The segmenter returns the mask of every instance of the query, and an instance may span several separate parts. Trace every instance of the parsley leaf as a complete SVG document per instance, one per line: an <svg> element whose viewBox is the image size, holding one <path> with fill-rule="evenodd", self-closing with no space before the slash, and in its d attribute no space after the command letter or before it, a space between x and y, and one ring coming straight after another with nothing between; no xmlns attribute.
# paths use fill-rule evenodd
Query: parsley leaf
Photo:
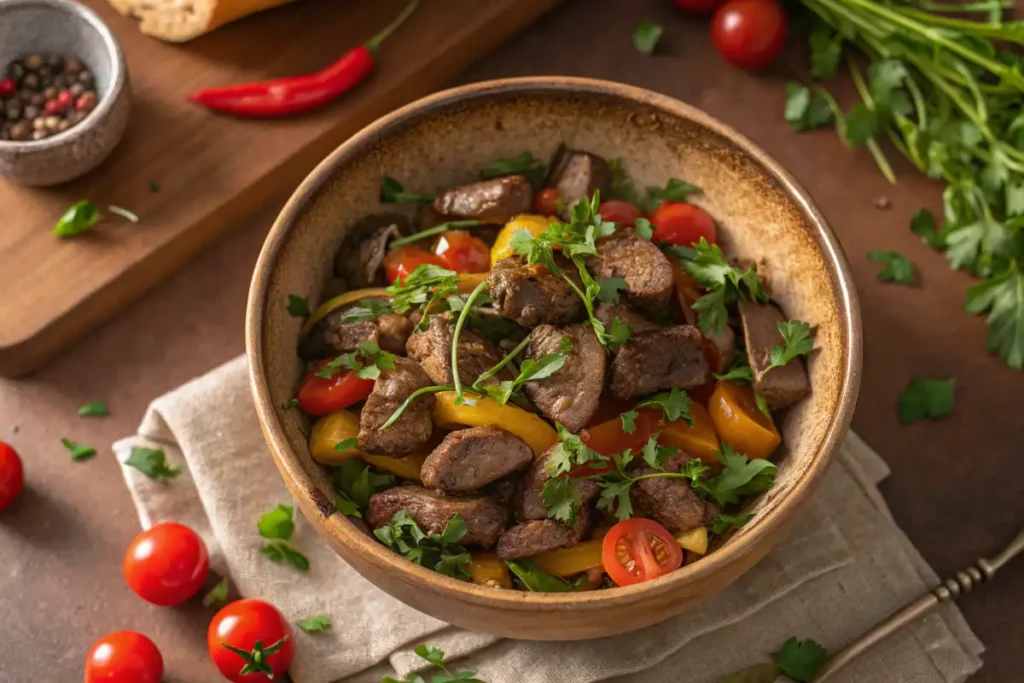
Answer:
<svg viewBox="0 0 1024 683"><path fill-rule="evenodd" d="M648 213L652 213L663 201L676 202L687 202L691 194L703 193L702 188L674 177L669 179L664 188L653 186L648 187L648 196L647 203Z"/></svg>
<svg viewBox="0 0 1024 683"><path fill-rule="evenodd" d="M1024 274L1016 264L1010 270L990 277L968 289L967 295L966 310L975 314L988 313L989 331L986 340L989 350L997 352L1010 367L1019 370L1024 366Z"/></svg>
<svg viewBox="0 0 1024 683"><path fill-rule="evenodd" d="M345 516L362 517L361 510L368 506L370 495L394 487L396 480L392 474L380 474L373 471L368 464L358 459L351 459L344 462L339 466L329 469L328 474L337 497L335 501L337 507Z"/></svg>
<svg viewBox="0 0 1024 683"><path fill-rule="evenodd" d="M386 293L392 297L391 306L395 312L403 314L407 313L415 306L425 304L433 298L442 299L456 291L459 279L458 273L433 264L422 264L406 277L404 282L395 282L386 289Z"/></svg>
<svg viewBox="0 0 1024 683"><path fill-rule="evenodd" d="M683 419L689 427L693 427L693 421L689 406L692 404L692 400L685 390L674 388L669 391L656 394L639 403L636 407L650 407L661 408L664 412L666 420L671 422Z"/></svg>
<svg viewBox="0 0 1024 683"><path fill-rule="evenodd" d="M867 255L872 262L884 264L883 268L877 272L877 279L882 282L891 282L901 284L913 284L915 280L915 268L914 263L904 256L894 251L870 251Z"/></svg>
<svg viewBox="0 0 1024 683"><path fill-rule="evenodd" d="M380 188L380 193L379 198L382 203L406 203L429 202L433 201L434 197L428 194L419 193L405 192L402 184L392 177L384 176Z"/></svg>
<svg viewBox="0 0 1024 683"><path fill-rule="evenodd" d="M613 320L612 324L606 333L606 344L612 351L617 350L632 337L632 330L630 326L622 320L619 316L615 316Z"/></svg>
<svg viewBox="0 0 1024 683"><path fill-rule="evenodd" d="M330 618L325 615L318 615L298 620L297 624L305 633L313 633L325 631L330 629L332 625Z"/></svg>
<svg viewBox="0 0 1024 683"><path fill-rule="evenodd" d="M739 502L742 497L767 490L774 484L777 468L773 463L763 459L750 460L744 455L736 453L729 444L724 443L720 450L715 452L716 457L723 466L720 474L710 479L693 479L693 488L696 492L711 498L721 505Z"/></svg>
<svg viewBox="0 0 1024 683"><path fill-rule="evenodd" d="M583 505L576 481L566 476L547 479L542 489L542 501L549 517L573 527L576 521L576 513Z"/></svg>
<svg viewBox="0 0 1024 683"><path fill-rule="evenodd" d="M165 483L182 473L180 468L170 467L167 461L165 452L161 449L157 449L138 447L132 447L129 458L123 463L138 470L154 481Z"/></svg>
<svg viewBox="0 0 1024 683"><path fill-rule="evenodd" d="M726 373L713 375L718 380L731 382L735 384L753 384L754 378L752 368L750 367L748 357L745 351L737 350L732 364Z"/></svg>
<svg viewBox="0 0 1024 683"><path fill-rule="evenodd" d="M444 667L444 653L439 647L422 644L415 648L415 654L425 660L437 667Z"/></svg>
<svg viewBox="0 0 1024 683"><path fill-rule="evenodd" d="M290 316L298 318L309 318L310 311L308 299L292 294L288 294L288 300L287 309Z"/></svg>
<svg viewBox="0 0 1024 683"><path fill-rule="evenodd" d="M258 521L257 525L260 536L269 539L281 539L286 540L290 539L294 531L293 515L294 511L293 507L279 504L277 507L262 515Z"/></svg>
<svg viewBox="0 0 1024 683"><path fill-rule="evenodd" d="M926 244L935 249L940 249L944 247L945 243L945 239L936 227L936 221L934 216L931 211L926 208L921 208L913 215L910 226L912 232L922 237Z"/></svg>
<svg viewBox="0 0 1024 683"><path fill-rule="evenodd" d="M764 373L776 368L784 366L792 360L800 356L805 356L813 350L814 344L814 331L808 323L797 320L784 321L777 326L783 338L783 345L773 345L770 352L770 364L765 368Z"/></svg>
<svg viewBox="0 0 1024 683"><path fill-rule="evenodd" d="M786 675L796 681L805 682L811 681L828 659L828 653L821 645L810 639L802 640L792 637L786 641L778 652L774 654L773 659L776 666Z"/></svg>
<svg viewBox="0 0 1024 683"><path fill-rule="evenodd" d="M98 417L107 416L110 414L107 405L102 401L92 401L81 406L78 411L78 415L82 417Z"/></svg>
<svg viewBox="0 0 1024 683"><path fill-rule="evenodd" d="M721 513L713 518L711 526L711 533L717 535L721 535L734 528L741 528L754 517L753 513L733 515Z"/></svg>
<svg viewBox="0 0 1024 683"><path fill-rule="evenodd" d="M554 478L566 473L575 467L590 464L603 465L608 462L607 457L586 446L579 436L568 431L561 424L556 423L560 441L549 455L546 467L549 475Z"/></svg>
<svg viewBox="0 0 1024 683"><path fill-rule="evenodd" d="M391 312L392 308L389 301L381 299L367 298L362 300L357 304L344 308L341 314L340 321L341 324L346 324L365 321L375 321L383 315Z"/></svg>
<svg viewBox="0 0 1024 683"><path fill-rule="evenodd" d="M308 571L310 565L307 557L293 547L286 541L270 541L261 548L261 553L268 557L272 561L278 564L283 564L290 565L301 571Z"/></svg>
<svg viewBox="0 0 1024 683"><path fill-rule="evenodd" d="M70 451L70 457L73 462L81 462L89 459L95 456L96 452L95 448L85 445L73 442L66 438L62 438L61 443Z"/></svg>
<svg viewBox="0 0 1024 683"><path fill-rule="evenodd" d="M315 373L318 378L330 379L344 368L355 372L358 377L364 379L379 379L382 370L395 370L395 358L394 354L381 350L377 342L370 340L363 340L357 346L356 351L343 354L325 364Z"/></svg>
<svg viewBox="0 0 1024 683"><path fill-rule="evenodd" d="M898 417L901 425L906 425L923 419L936 420L943 418L952 411L954 404L955 380L934 380L916 376L899 398L898 407Z"/></svg>
<svg viewBox="0 0 1024 683"><path fill-rule="evenodd" d="M549 377L563 367L567 359L566 355L560 352L547 354L539 359L527 359L520 366L519 375L513 380L505 380L500 383L500 392L495 400L503 404L508 402L516 390L529 381L539 380Z"/></svg>
<svg viewBox="0 0 1024 683"><path fill-rule="evenodd" d="M615 304L620 302L620 290L625 289L626 285L625 278L613 277L603 278L597 280L600 289L597 295L597 299L604 302Z"/></svg>
<svg viewBox="0 0 1024 683"><path fill-rule="evenodd" d="M809 34L810 58L811 65L809 70L812 78L819 79L830 78L836 74L840 57L842 52L842 37L839 33L834 31L826 24L818 22Z"/></svg>
<svg viewBox="0 0 1024 683"><path fill-rule="evenodd" d="M517 561L506 561L506 565L530 592L570 592L574 590L573 585L539 568L530 560L521 560Z"/></svg>
<svg viewBox="0 0 1024 683"><path fill-rule="evenodd" d="M229 583L227 578L223 578L212 588L205 594L202 600L203 607L207 608L218 607L224 604L228 601L229 591Z"/></svg>
<svg viewBox="0 0 1024 683"><path fill-rule="evenodd" d="M636 218L634 225L634 232L643 239L649 240L653 240L655 228L647 218Z"/></svg>
<svg viewBox="0 0 1024 683"><path fill-rule="evenodd" d="M767 301L768 297L763 290L754 264L742 270L728 262L718 245L710 244L702 237L699 243L695 243L692 248L673 247L668 251L678 258L683 269L697 280L707 292L692 305L699 312L698 325L705 334L721 331L727 323L729 313L728 308L744 294L754 301Z"/></svg>
<svg viewBox="0 0 1024 683"><path fill-rule="evenodd" d="M469 566L471 559L469 551L457 543L466 533L465 521L457 514L449 521L441 534L425 534L408 511L403 509L396 512L390 523L374 530L374 536L382 543L412 562L449 576L466 580L470 578Z"/></svg>
<svg viewBox="0 0 1024 683"><path fill-rule="evenodd" d="M808 87L796 82L789 82L786 87L786 100L784 114L785 119L795 131L800 132L811 130L825 126L833 121L834 115L829 102L825 97L818 93L812 93Z"/></svg>
<svg viewBox="0 0 1024 683"><path fill-rule="evenodd" d="M623 432L630 435L633 434L636 428L635 424L635 420L638 415L638 411L633 410L622 413L620 416Z"/></svg>
<svg viewBox="0 0 1024 683"><path fill-rule="evenodd" d="M663 27L650 21L642 21L637 24L633 34L633 43L635 48L643 54L648 55L652 54L663 33Z"/></svg>
<svg viewBox="0 0 1024 683"><path fill-rule="evenodd" d="M659 446L657 435L652 435L645 444L642 450L642 457L646 464L653 469L662 470L665 462L678 453L678 449L671 446Z"/></svg>
<svg viewBox="0 0 1024 683"><path fill-rule="evenodd" d="M521 175L527 178L532 186L538 188L542 186L546 173L545 163L535 158L530 152L525 152L515 157L497 159L492 165L481 170L480 176L482 180L487 180L510 175Z"/></svg>
<svg viewBox="0 0 1024 683"><path fill-rule="evenodd" d="M876 113L866 105L862 103L858 103L846 114L843 132L844 139L852 146L863 145L877 134L879 127L879 122Z"/></svg>
<svg viewBox="0 0 1024 683"><path fill-rule="evenodd" d="M630 489L635 480L627 480L623 481L601 481L601 492L597 502L597 509L607 512L614 512L618 521L623 521L632 517L633 512L630 496Z"/></svg>

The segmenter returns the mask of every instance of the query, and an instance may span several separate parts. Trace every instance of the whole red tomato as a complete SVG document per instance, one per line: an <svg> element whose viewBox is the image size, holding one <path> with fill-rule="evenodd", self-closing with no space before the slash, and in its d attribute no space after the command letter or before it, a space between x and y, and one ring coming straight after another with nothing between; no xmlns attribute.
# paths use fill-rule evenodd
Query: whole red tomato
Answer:
<svg viewBox="0 0 1024 683"><path fill-rule="evenodd" d="M443 262L444 266L450 270L460 273L481 273L490 270L490 249L484 241L464 230L452 230L441 234L434 247L433 251Z"/></svg>
<svg viewBox="0 0 1024 683"><path fill-rule="evenodd" d="M209 567L207 549L201 538L189 527L173 522L165 522L156 525L138 535L129 547L123 560L123 571L129 587L144 600L159 606L174 606L186 601L200 590L207 576Z"/></svg>
<svg viewBox="0 0 1024 683"><path fill-rule="evenodd" d="M657 242L666 242L674 245L688 247L704 238L711 244L716 243L717 231L714 222L710 215L695 205L683 202L664 202L650 215L650 221L656 228L653 239Z"/></svg>
<svg viewBox="0 0 1024 683"><path fill-rule="evenodd" d="M676 6L687 12L703 14L710 13L722 4L725 0L675 0Z"/></svg>
<svg viewBox="0 0 1024 683"><path fill-rule="evenodd" d="M776 0L730 0L715 12L712 22L712 37L715 47L728 62L745 69L760 69L766 67L776 59L784 47L787 23L785 15Z"/></svg>
<svg viewBox="0 0 1024 683"><path fill-rule="evenodd" d="M217 613L210 624L208 631L208 649L215 666L224 677L234 683L253 683L278 679L290 667L294 654L294 645L291 627L276 608L265 602L253 599L242 599L229 604Z"/></svg>
<svg viewBox="0 0 1024 683"><path fill-rule="evenodd" d="M24 482L24 474L21 461L16 451L8 444L0 441L0 511L10 507L23 490Z"/></svg>
<svg viewBox="0 0 1024 683"><path fill-rule="evenodd" d="M558 191L553 188L545 188L536 193L534 201L534 208L537 213L544 216L555 216L558 212Z"/></svg>
<svg viewBox="0 0 1024 683"><path fill-rule="evenodd" d="M163 676L164 668L162 657L156 645L147 637L139 633L131 631L118 631L100 638L92 647L87 656L84 679L85 683L160 683Z"/></svg>

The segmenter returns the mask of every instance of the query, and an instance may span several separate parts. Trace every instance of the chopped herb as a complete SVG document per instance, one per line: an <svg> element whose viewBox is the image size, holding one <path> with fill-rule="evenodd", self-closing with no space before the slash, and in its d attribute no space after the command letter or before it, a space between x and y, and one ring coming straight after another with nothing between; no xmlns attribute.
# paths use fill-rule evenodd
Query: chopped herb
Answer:
<svg viewBox="0 0 1024 683"><path fill-rule="evenodd" d="M915 377L899 398L898 409L898 417L901 425L906 425L923 419L938 420L947 416L952 410L954 405L955 379L943 380L935 380L922 377Z"/></svg>
<svg viewBox="0 0 1024 683"><path fill-rule="evenodd" d="M468 219L446 222L401 238L391 241L389 248L393 249L401 246L419 241L452 230L481 225L485 225L484 221Z"/></svg>
<svg viewBox="0 0 1024 683"><path fill-rule="evenodd" d="M636 428L635 424L635 420L638 415L638 411L632 410L621 414L620 416L623 432L630 435L633 434Z"/></svg>
<svg viewBox="0 0 1024 683"><path fill-rule="evenodd" d="M660 188L655 186L648 187L648 194L647 203L648 213L652 213L663 201L674 202L687 202L690 195L701 193L703 190L699 187L674 177L669 179L664 188Z"/></svg>
<svg viewBox="0 0 1024 683"><path fill-rule="evenodd" d="M597 295L597 299L604 302L614 304L620 302L620 291L626 288L626 283L624 278L615 277L597 279L600 290Z"/></svg>
<svg viewBox="0 0 1024 683"><path fill-rule="evenodd" d="M330 469L328 473L336 494L336 506L345 516L362 517L362 510L368 506L370 495L395 486L396 480L393 475L374 472L369 465L358 459L345 460L339 467Z"/></svg>
<svg viewBox="0 0 1024 683"><path fill-rule="evenodd" d="M814 348L814 332L808 323L797 320L791 320L786 322L779 323L778 328L783 337L783 345L773 345L770 351L770 363L764 371L766 373L771 370L785 365L795 358L809 354Z"/></svg>
<svg viewBox="0 0 1024 683"><path fill-rule="evenodd" d="M663 27L650 21L642 21L636 25L633 35L633 43L635 48L643 54L648 55L652 54L663 33Z"/></svg>
<svg viewBox="0 0 1024 683"><path fill-rule="evenodd" d="M546 171L545 163L535 158L530 152L525 152L515 157L498 159L489 167L482 169L480 174L482 181L510 175L521 175L527 178L531 185L536 188L541 187L544 182Z"/></svg>
<svg viewBox="0 0 1024 683"><path fill-rule="evenodd" d="M711 532L716 535L721 535L734 528L738 529L742 527L752 519L754 515L749 513L745 514L733 515L721 513L713 518L711 526Z"/></svg>
<svg viewBox="0 0 1024 683"><path fill-rule="evenodd" d="M714 500L720 505L725 505L739 502L742 497L765 491L774 484L777 468L773 463L763 459L750 460L744 455L735 452L729 444L725 443L714 454L722 465L722 470L717 476L707 479L699 477L693 478L691 486L697 493Z"/></svg>
<svg viewBox="0 0 1024 683"><path fill-rule="evenodd" d="M707 292L691 306L699 312L698 325L705 334L721 331L727 323L730 306L738 301L741 295L746 296L755 301L767 301L768 297L763 291L755 266L751 264L745 271L729 263L718 246L709 243L702 237L699 243L695 243L692 247L673 247L668 251L678 258L684 270L698 281Z"/></svg>
<svg viewBox="0 0 1024 683"><path fill-rule="evenodd" d="M151 181L149 184L149 189L151 193L156 194L161 191L161 184L157 181Z"/></svg>
<svg viewBox="0 0 1024 683"><path fill-rule="evenodd" d="M110 415L107 405L102 401L92 401L81 406L78 411L78 415L82 417L101 417Z"/></svg>
<svg viewBox="0 0 1024 683"><path fill-rule="evenodd" d="M632 337L632 328L618 316L614 316L612 324L606 333L606 346L615 352Z"/></svg>
<svg viewBox="0 0 1024 683"><path fill-rule="evenodd" d="M375 537L385 545L414 563L428 568L442 574L466 580L470 578L469 566L471 559L469 551L457 542L467 533L465 523L461 515L457 514L448 522L442 532L428 535L423 532L407 510L399 510L394 515L390 523L374 530Z"/></svg>
<svg viewBox="0 0 1024 683"><path fill-rule="evenodd" d="M61 238L68 238L78 236L93 227L101 219L97 206L92 202L84 199L73 204L57 222L52 232L54 236Z"/></svg>
<svg viewBox="0 0 1024 683"><path fill-rule="evenodd" d="M392 312L392 308L390 302L378 299L369 298L361 300L358 304L343 309L339 322L343 324L366 321L375 321L383 315Z"/></svg>
<svg viewBox="0 0 1024 683"><path fill-rule="evenodd" d="M750 366L746 352L738 349L732 364L726 373L713 375L718 380L731 382L735 384L753 384L754 380L753 370Z"/></svg>
<svg viewBox="0 0 1024 683"><path fill-rule="evenodd" d="M220 607L228 601L229 591L229 583L227 578L223 578L212 588L205 594L202 600L203 607L207 608Z"/></svg>
<svg viewBox="0 0 1024 683"><path fill-rule="evenodd" d="M287 310L292 317L301 318L308 318L310 314L310 311L308 299L292 294L288 294L288 299Z"/></svg>
<svg viewBox="0 0 1024 683"><path fill-rule="evenodd" d="M659 446L657 435L653 435L647 441L642 450L642 458L649 467L658 470L664 470L664 463L674 456L678 453L678 449L671 446Z"/></svg>
<svg viewBox="0 0 1024 683"><path fill-rule="evenodd" d="M911 231L921 237L926 244L934 249L943 249L945 246L945 236L937 227L935 218L931 211L926 208L922 208L915 212L910 225Z"/></svg>
<svg viewBox="0 0 1024 683"><path fill-rule="evenodd" d="M475 672L466 670L450 671L444 661L445 653L435 646L420 644L414 650L419 657L432 664L440 672L431 676L430 683L486 683L477 678ZM389 676L382 677L382 683L426 683L425 679L417 673L409 673L405 678L400 680Z"/></svg>
<svg viewBox="0 0 1024 683"><path fill-rule="evenodd" d="M72 462L81 462L89 459L95 456L96 452L95 448L85 445L73 442L66 438L62 438L61 442L69 451Z"/></svg>
<svg viewBox="0 0 1024 683"><path fill-rule="evenodd" d="M291 410L298 406L298 402L297 398L289 398L282 402L281 409L286 411Z"/></svg>
<svg viewBox="0 0 1024 683"><path fill-rule="evenodd" d="M394 311L405 315L415 306L426 304L433 300L441 300L457 290L459 275L455 272L436 265L428 264L422 264L406 277L404 282L400 283L396 282L386 289L387 294L392 297L391 305ZM423 320L428 318L424 313Z"/></svg>
<svg viewBox="0 0 1024 683"><path fill-rule="evenodd" d="M293 519L294 508L286 505L278 505L277 507L262 515L258 521L257 525L259 533L263 538L289 540L293 534L295 527Z"/></svg>
<svg viewBox="0 0 1024 683"><path fill-rule="evenodd" d="M332 625L330 618L325 615L318 615L298 620L297 624L304 632L309 633L323 632L330 629Z"/></svg>
<svg viewBox="0 0 1024 683"><path fill-rule="evenodd" d="M359 445L359 441L358 437L349 437L336 444L334 448L335 451L342 453L352 449L357 449Z"/></svg>
<svg viewBox="0 0 1024 683"><path fill-rule="evenodd" d="M809 71L811 76L816 79L826 79L834 76L837 72L842 51L843 37L826 24L820 22L815 24L809 36L810 56L811 65Z"/></svg>
<svg viewBox="0 0 1024 683"><path fill-rule="evenodd" d="M816 129L827 125L833 121L834 115L829 101L819 93L812 93L809 87L791 81L787 86L787 93L784 116L786 120L795 131L800 132Z"/></svg>
<svg viewBox="0 0 1024 683"><path fill-rule="evenodd" d="M571 526L576 525L576 512L583 507L582 499L576 483L571 477L564 476L547 479L542 489L542 502L550 518L557 520Z"/></svg>
<svg viewBox="0 0 1024 683"><path fill-rule="evenodd" d="M634 232L642 238L651 241L654 236L654 232L657 228L651 224L649 220L641 217L636 219L634 223Z"/></svg>
<svg viewBox="0 0 1024 683"><path fill-rule="evenodd" d="M112 213L120 216L134 223L138 223L140 219L138 215L131 211L122 207L114 205L109 205L108 210Z"/></svg>
<svg viewBox="0 0 1024 683"><path fill-rule="evenodd" d="M315 376L330 380L344 368L356 373L360 379L379 379L382 370L395 370L395 358L394 354L381 350L377 342L370 340L363 340L357 346L356 351L343 354L333 359L322 366L316 371Z"/></svg>
<svg viewBox="0 0 1024 683"><path fill-rule="evenodd" d="M882 282L889 282L901 284L913 284L915 280L915 268L914 263L904 256L894 251L869 251L867 257L873 262L885 265L877 274L877 279Z"/></svg>
<svg viewBox="0 0 1024 683"><path fill-rule="evenodd" d="M562 368L567 360L566 354L559 352L547 354L539 359L527 359L520 366L519 375L513 380L501 381L498 395L492 398L503 404L508 402L516 390L523 386L526 382L539 380L549 377Z"/></svg>
<svg viewBox="0 0 1024 683"><path fill-rule="evenodd" d="M307 557L296 549L288 541L269 541L261 548L261 552L272 561L278 564L283 564L290 565L301 571L308 571L310 565Z"/></svg>
<svg viewBox="0 0 1024 683"><path fill-rule="evenodd" d="M656 394L639 403L636 407L650 407L661 408L664 412L666 420L671 421L684 420L688 426L693 426L693 421L689 406L692 404L692 400L685 390L674 388L669 391Z"/></svg>
<svg viewBox="0 0 1024 683"><path fill-rule="evenodd" d="M529 591L546 593L557 592L570 592L576 589L573 585L539 568L530 560L521 560L517 561L506 561L506 565L517 578Z"/></svg>
<svg viewBox="0 0 1024 683"><path fill-rule="evenodd" d="M161 449L138 447L132 447L129 458L123 463L138 470L151 479L165 484L171 479L181 474L181 469L172 467L168 464L165 452Z"/></svg>
<svg viewBox="0 0 1024 683"><path fill-rule="evenodd" d="M380 201L383 203L408 203L431 202L435 199L432 195L421 193L405 192L403 186L398 181L393 178L388 176L384 176L380 188Z"/></svg>
<svg viewBox="0 0 1024 683"><path fill-rule="evenodd" d="M774 654L773 661L780 671L793 680L805 683L811 681L828 660L828 653L821 645L810 639L802 640L792 637L786 641L778 652Z"/></svg>
<svg viewBox="0 0 1024 683"><path fill-rule="evenodd" d="M568 472L575 467L591 464L598 465L605 465L608 461L607 457L587 447L579 436L570 432L560 425L556 423L560 441L552 451L546 467L549 474L553 478Z"/></svg>

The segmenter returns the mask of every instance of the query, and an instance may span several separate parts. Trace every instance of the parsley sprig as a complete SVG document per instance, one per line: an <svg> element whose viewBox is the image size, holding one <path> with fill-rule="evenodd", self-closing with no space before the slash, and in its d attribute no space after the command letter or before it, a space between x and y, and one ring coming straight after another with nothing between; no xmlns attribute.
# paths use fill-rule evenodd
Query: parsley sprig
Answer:
<svg viewBox="0 0 1024 683"><path fill-rule="evenodd" d="M492 165L481 170L480 176L483 181L511 175L521 175L527 178L531 185L536 188L541 188L547 172L545 164L527 151L510 158L501 158L494 161Z"/></svg>
<svg viewBox="0 0 1024 683"><path fill-rule="evenodd" d="M308 558L291 544L290 540L295 528L293 518L294 509L290 506L284 505L279 506L263 514L258 521L257 526L260 536L268 540L261 549L262 553L272 561L279 564L288 564L302 571L308 571L310 565Z"/></svg>
<svg viewBox="0 0 1024 683"><path fill-rule="evenodd" d="M381 183L379 196L381 203L418 203L431 202L435 199L433 195L422 193L406 192L402 184L395 179L389 176L384 176Z"/></svg>
<svg viewBox="0 0 1024 683"><path fill-rule="evenodd" d="M353 517L362 518L362 511L368 507L370 495L393 487L396 483L395 477L391 474L375 472L369 465L358 459L348 459L339 466L328 471L335 493L335 505L342 514ZM352 440L347 439L336 445L335 449L341 451L358 445L358 438L353 445Z"/></svg>
<svg viewBox="0 0 1024 683"><path fill-rule="evenodd" d="M433 311L435 303L443 301L458 290L459 275L455 272L433 264L421 264L402 281L397 281L386 288L386 293L392 297L391 307L396 313L406 314L415 307L423 306L423 315L416 329L418 332L427 328L428 314Z"/></svg>
<svg viewBox="0 0 1024 683"><path fill-rule="evenodd" d="M770 364L766 367L765 372L784 366L797 357L808 355L814 349L814 335L815 331L808 323L795 319L779 323L778 328L783 338L783 345L773 345L770 351Z"/></svg>
<svg viewBox="0 0 1024 683"><path fill-rule="evenodd" d="M446 654L436 646L421 644L416 647L414 651L416 655L433 665L439 672L432 675L429 683L486 683L476 677L476 672L465 670L450 671L444 660ZM401 680L388 676L382 677L382 683L426 683L425 679L417 673L409 673L405 678Z"/></svg>
<svg viewBox="0 0 1024 683"><path fill-rule="evenodd" d="M436 572L457 578L468 580L470 576L469 566L471 559L469 551L457 542L466 535L466 525L461 515L456 514L446 525L441 534L425 534L407 510L399 510L394 515L390 523L374 530L374 534L378 540L413 563L432 569Z"/></svg>
<svg viewBox="0 0 1024 683"><path fill-rule="evenodd" d="M345 369L355 372L360 379L379 379L382 370L395 370L395 355L388 352L383 351L375 341L369 340L363 340L357 346L356 351L345 353L327 362L315 373L317 377L329 379Z"/></svg>
<svg viewBox="0 0 1024 683"><path fill-rule="evenodd" d="M699 243L694 243L692 247L672 247L668 250L677 258L685 271L696 279L706 291L692 306L698 313L698 325L702 332L709 334L720 332L727 323L729 315L729 308L743 296L755 301L768 301L769 298L763 290L755 267L752 263L745 269L741 269L730 263L717 245L709 243L702 237Z"/></svg>
<svg viewBox="0 0 1024 683"><path fill-rule="evenodd" d="M181 474L181 469L169 465L164 450L158 448L132 447L129 458L123 464L135 468L151 479L160 483L166 483Z"/></svg>
<svg viewBox="0 0 1024 683"><path fill-rule="evenodd" d="M692 399L685 390L674 388L669 391L656 394L639 403L636 407L652 407L662 409L666 420L670 422L682 419L688 426L693 427L693 418L689 407L692 403Z"/></svg>

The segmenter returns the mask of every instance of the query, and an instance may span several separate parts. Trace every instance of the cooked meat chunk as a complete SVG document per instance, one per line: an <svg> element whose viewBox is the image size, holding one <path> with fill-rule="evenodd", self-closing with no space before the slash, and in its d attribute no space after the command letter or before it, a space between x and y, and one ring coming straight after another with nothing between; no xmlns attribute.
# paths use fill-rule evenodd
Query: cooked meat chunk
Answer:
<svg viewBox="0 0 1024 683"><path fill-rule="evenodd" d="M590 514L588 505L577 511L576 522L572 527L552 519L532 520L513 526L500 535L496 550L498 557L504 560L515 560L533 556L543 552L569 547L578 543L590 527Z"/></svg>
<svg viewBox="0 0 1024 683"><path fill-rule="evenodd" d="M421 395L407 407L398 420L386 429L380 428L415 390L433 385L418 363L403 357L395 357L395 370L384 370L378 379L360 414L359 447L369 453L397 456L406 455L424 446L431 436L433 424L432 417L435 400L432 394Z"/></svg>
<svg viewBox="0 0 1024 683"><path fill-rule="evenodd" d="M377 324L372 321L361 321L344 323L347 314L345 308L330 314L314 326L307 336L299 343L298 352L303 360L316 360L330 357L354 350L361 341L379 341L379 332Z"/></svg>
<svg viewBox="0 0 1024 683"><path fill-rule="evenodd" d="M481 493L491 496L506 506L511 506L517 493L522 476L521 472L516 472L499 480L481 489Z"/></svg>
<svg viewBox="0 0 1024 683"><path fill-rule="evenodd" d="M579 199L592 197L595 191L600 191L602 198L607 199L610 193L612 174L607 162L602 157L579 150L575 150L562 145L557 150L552 160L548 177L544 187L553 187L558 191L558 195L565 205L565 214Z"/></svg>
<svg viewBox="0 0 1024 683"><path fill-rule="evenodd" d="M530 212L533 201L533 191L527 179L520 175L512 175L452 188L440 194L434 201L434 207L437 212L447 217L479 220L489 223L504 224L516 215Z"/></svg>
<svg viewBox="0 0 1024 683"><path fill-rule="evenodd" d="M624 400L671 388L691 389L706 383L711 377L710 369L704 353L701 334L696 328L686 324L634 335L621 347L611 365L610 390L615 397Z"/></svg>
<svg viewBox="0 0 1024 683"><path fill-rule="evenodd" d="M501 314L523 326L531 328L543 323L555 325L563 325L582 320L586 313L583 303L566 281L541 266L529 266L524 257L516 255L501 260L495 264L488 277L488 291L496 308Z"/></svg>
<svg viewBox="0 0 1024 683"><path fill-rule="evenodd" d="M401 510L407 510L425 534L441 534L449 521L458 513L466 524L466 534L458 543L465 545L477 544L490 545L496 542L504 529L508 510L493 498L486 496L449 497L417 486L399 486L370 496L366 517L367 524L374 529L389 524L395 513Z"/></svg>
<svg viewBox="0 0 1024 683"><path fill-rule="evenodd" d="M630 490L630 499L634 507L634 514L648 517L658 522L673 533L691 530L706 523L709 505L692 491L688 482L682 479L663 477L654 477L637 481ZM664 470L670 472L679 472L686 461L692 459L686 453L679 453L664 464ZM647 467L632 470L630 474L636 478L657 472ZM718 507L714 506L715 511L712 517L719 512Z"/></svg>
<svg viewBox="0 0 1024 683"><path fill-rule="evenodd" d="M563 366L547 378L525 382L524 388L528 397L545 416L561 424L571 432L578 432L584 428L597 408L604 385L606 362L605 351L591 327L584 324L575 324L565 327L554 327L550 325L540 325L534 329L526 354L526 358L539 359L548 354L561 352L562 338L568 338L571 346Z"/></svg>
<svg viewBox="0 0 1024 683"><path fill-rule="evenodd" d="M368 216L353 225L335 256L334 265L335 274L347 282L348 289L358 289L385 284L383 266L389 242L410 233L409 220L404 216L395 212Z"/></svg>
<svg viewBox="0 0 1024 683"><path fill-rule="evenodd" d="M673 279L671 265L660 249L651 242L628 230L622 230L609 237L599 240L597 244L598 255L587 260L587 267L595 279L612 278L624 278L626 286L623 292L628 303L639 310L654 313L661 312L669 303L673 288Z"/></svg>
<svg viewBox="0 0 1024 683"><path fill-rule="evenodd" d="M542 491L545 484L550 478L547 468L547 464L557 444L536 459L521 481L519 491L516 498L516 518L518 522L546 519L548 514L542 500ZM588 479L577 479L576 483L582 500L585 505L595 498L600 492L600 488L596 481Z"/></svg>
<svg viewBox="0 0 1024 683"><path fill-rule="evenodd" d="M413 329L414 325L406 316L395 313L385 313L378 318L377 323L379 334L378 344L382 349L395 354L404 354L407 341Z"/></svg>
<svg viewBox="0 0 1024 683"><path fill-rule="evenodd" d="M624 323L628 325L633 335L649 331L662 329L661 325L648 320L638 313L623 305L599 302L595 308L595 317L604 324L606 328L611 328L615 318L619 318Z"/></svg>
<svg viewBox="0 0 1024 683"><path fill-rule="evenodd" d="M431 316L426 331L413 334L405 345L408 355L419 362L426 373L435 384L444 385L451 384L453 380L451 366L451 347L455 324L451 312ZM504 356L490 342L472 330L463 327L459 338L458 357L459 375L462 382L468 385L474 383L480 375L494 366ZM501 373L494 381L512 378L508 373Z"/></svg>
<svg viewBox="0 0 1024 683"><path fill-rule="evenodd" d="M421 479L424 485L448 493L458 493L474 491L528 465L533 459L533 451L525 441L504 429L494 426L482 426L455 431L448 434L426 459L421 470Z"/></svg>
<svg viewBox="0 0 1024 683"><path fill-rule="evenodd" d="M757 392L765 398L770 409L777 410L788 406L802 399L810 393L810 384L804 360L796 357L784 366L765 372L770 363L771 347L785 343L778 327L785 319L781 310L772 303L763 304L741 300L739 306L749 363L754 373L754 386Z"/></svg>
<svg viewBox="0 0 1024 683"><path fill-rule="evenodd" d="M735 332L727 325L723 325L721 329L717 331L713 331L705 336L713 345L720 360L720 366L723 372L731 366L735 358L736 345L735 340Z"/></svg>

